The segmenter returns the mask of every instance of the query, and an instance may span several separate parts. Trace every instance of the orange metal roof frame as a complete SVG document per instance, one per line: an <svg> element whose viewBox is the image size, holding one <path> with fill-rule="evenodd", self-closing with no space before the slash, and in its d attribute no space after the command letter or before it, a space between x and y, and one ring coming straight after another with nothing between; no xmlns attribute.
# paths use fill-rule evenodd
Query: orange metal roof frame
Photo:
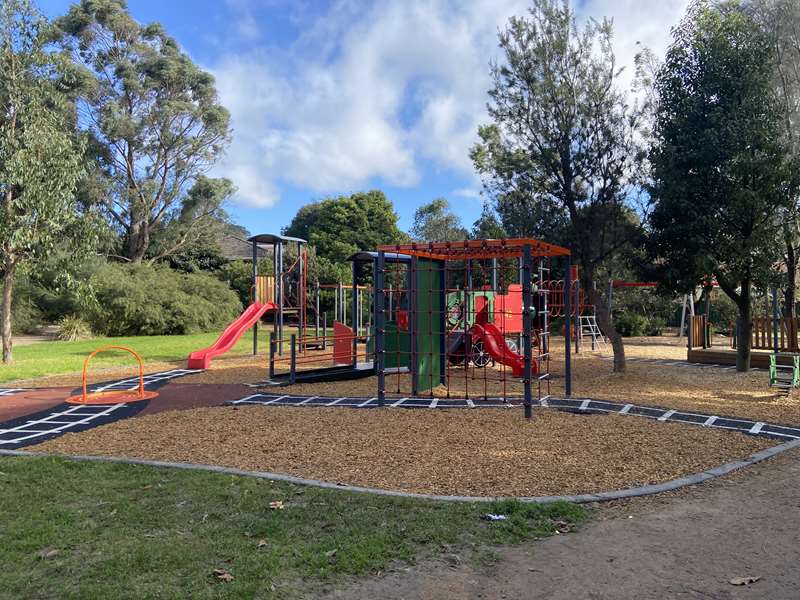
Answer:
<svg viewBox="0 0 800 600"><path fill-rule="evenodd" d="M467 240L456 242L422 242L406 244L384 245L378 247L379 251L401 253L406 255L439 260L456 260L522 257L525 246L530 246L532 256L567 256L571 254L569 249L530 238L512 238L506 239Z"/></svg>

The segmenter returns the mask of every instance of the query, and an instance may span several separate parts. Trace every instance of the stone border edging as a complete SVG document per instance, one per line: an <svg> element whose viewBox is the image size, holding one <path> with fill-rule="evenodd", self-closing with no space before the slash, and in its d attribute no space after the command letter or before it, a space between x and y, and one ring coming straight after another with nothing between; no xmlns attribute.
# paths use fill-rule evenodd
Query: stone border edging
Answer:
<svg viewBox="0 0 800 600"><path fill-rule="evenodd" d="M560 501L579 503L601 502L649 495L674 490L701 483L763 461L794 448L800 447L800 440L794 440L755 453L745 459L724 464L705 471L658 484L650 484L633 488L588 494L557 496L519 497L500 496L495 497L435 495L338 484L324 481L268 472L249 471L235 468L191 463L181 463L131 458L84 455L69 455L13 450L0 450L0 456L25 457L56 457L70 460L92 462L101 462L202 471L241 476L254 477L269 480L348 492L367 493L375 495L426 500L457 502L488 502L504 500L516 500L521 502L542 504Z"/></svg>

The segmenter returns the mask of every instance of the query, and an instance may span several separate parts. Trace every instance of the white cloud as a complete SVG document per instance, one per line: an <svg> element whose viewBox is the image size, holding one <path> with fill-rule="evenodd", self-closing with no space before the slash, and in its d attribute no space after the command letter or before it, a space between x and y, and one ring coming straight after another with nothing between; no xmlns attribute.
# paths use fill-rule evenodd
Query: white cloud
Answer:
<svg viewBox="0 0 800 600"><path fill-rule="evenodd" d="M236 182L240 202L264 207L276 203L282 182L321 193L347 192L376 178L395 186L413 186L419 182L423 168L451 172L470 179L475 178L467 152L476 139L477 126L486 120L486 92L489 87L488 61L497 55L497 32L513 14L522 14L529 5L527 0L476 0L465 5L449 0L389 0L370 5L342 0L305 26L305 32L292 47L278 51L257 49L241 55L224 55L213 67L222 101L233 113L234 141L220 172ZM591 0L578 16L614 17L618 60L626 68L625 83L633 77L633 56L638 49L637 41L662 53L669 38L669 27L679 20L687 0L666 0L656 3L633 0ZM246 26L252 16L246 0L228 0L240 17L238 27Z"/></svg>

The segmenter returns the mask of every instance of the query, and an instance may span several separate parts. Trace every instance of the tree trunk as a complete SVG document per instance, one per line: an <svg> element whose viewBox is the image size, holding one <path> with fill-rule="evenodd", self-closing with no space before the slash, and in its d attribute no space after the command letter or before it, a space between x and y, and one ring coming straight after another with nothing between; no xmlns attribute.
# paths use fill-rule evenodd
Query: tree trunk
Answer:
<svg viewBox="0 0 800 600"><path fill-rule="evenodd" d="M600 293L593 287L591 274L583 273L587 276L581 276L581 284L590 302L595 308L595 312L598 324L601 330L609 339L612 346L613 354L613 371L623 373L626 368L626 361L623 341L622 337L616 329L613 323L607 301L605 301Z"/></svg>
<svg viewBox="0 0 800 600"><path fill-rule="evenodd" d="M0 310L0 332L2 339L2 363L9 363L13 361L12 348L12 323L11 316L14 276L17 265L11 264L6 269L3 275L2 306Z"/></svg>
<svg viewBox="0 0 800 600"><path fill-rule="evenodd" d="M784 294L784 316L791 318L796 317L796 292L798 261L797 250L791 240L787 239L786 246L786 288Z"/></svg>
<svg viewBox="0 0 800 600"><path fill-rule="evenodd" d="M737 346L736 367L737 371L747 372L750 368L752 330L752 310L750 284L749 280L742 280L741 293L737 303L739 311L737 318Z"/></svg>

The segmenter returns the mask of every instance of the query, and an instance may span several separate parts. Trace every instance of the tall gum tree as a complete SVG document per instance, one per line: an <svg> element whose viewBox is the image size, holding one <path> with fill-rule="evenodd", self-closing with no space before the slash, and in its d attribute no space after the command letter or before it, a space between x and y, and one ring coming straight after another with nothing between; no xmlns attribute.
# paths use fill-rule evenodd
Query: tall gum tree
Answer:
<svg viewBox="0 0 800 600"><path fill-rule="evenodd" d="M789 151L781 134L781 109L772 80L776 57L770 38L738 2L710 3L694 3L684 20L673 32L674 40L657 75L655 85L657 98L654 138L650 159L652 174L651 251L664 282L675 290L688 291L714 275L724 293L737 304L737 370L748 371L750 362L753 289L770 287L781 259L781 216L790 210L796 191Z"/></svg>
<svg viewBox="0 0 800 600"><path fill-rule="evenodd" d="M2 279L2 306L0 312L0 329L2 340L2 361L12 362L12 306L15 275L29 262L52 252L57 245L66 249L76 242L80 246L92 237L87 228L81 227L88 217L81 213L75 199L77 183L84 173L81 164L82 148L75 136L70 113L71 105L59 86L63 79L58 67L43 49L43 32L48 25L28 0L4 0L0 5L0 275Z"/></svg>
<svg viewBox="0 0 800 600"><path fill-rule="evenodd" d="M140 25L129 15L125 0L81 0L56 22L55 38L81 73L81 96L78 106L81 124L90 134L89 150L105 179L105 189L99 199L106 214L123 238L122 257L140 263L148 254L154 231L165 226L170 219L180 214L182 201L194 182L214 164L229 141L229 113L218 101L213 77L196 66L159 24Z"/></svg>
<svg viewBox="0 0 800 600"><path fill-rule="evenodd" d="M638 121L616 84L620 73L611 48L612 28L608 21L589 21L580 30L567 2L536 0L526 17L513 17L499 38L504 60L490 68L493 82L488 109L493 123L479 129L480 142L470 152L477 171L482 175L487 193L496 200L499 214L527 212L549 222L536 224L537 230L562 232L580 269L581 286L596 309L598 323L612 342L615 371L625 371L624 343L613 324L607 302L594 286L596 276L638 236L638 221L626 203L636 151L634 133Z"/></svg>

